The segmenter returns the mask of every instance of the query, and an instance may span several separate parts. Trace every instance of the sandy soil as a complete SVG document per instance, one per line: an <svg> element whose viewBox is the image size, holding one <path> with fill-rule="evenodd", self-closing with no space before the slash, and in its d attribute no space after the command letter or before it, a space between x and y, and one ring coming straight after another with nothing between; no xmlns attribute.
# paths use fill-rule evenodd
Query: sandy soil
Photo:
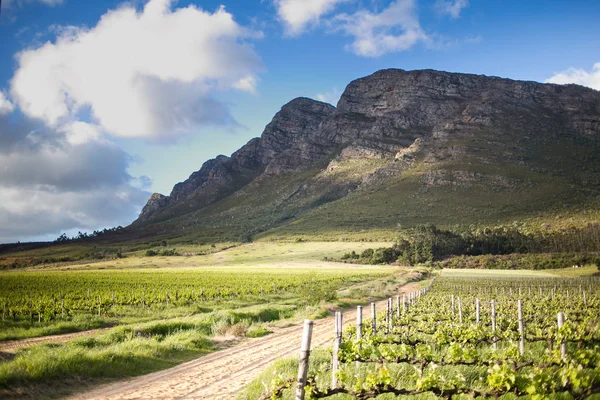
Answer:
<svg viewBox="0 0 600 400"><path fill-rule="evenodd" d="M233 399L251 381L255 378L269 365L279 358L293 355L299 351L303 326L299 324L276 330L273 334L260 338L248 339L232 347L211 354L190 362L185 363L173 368L125 381L103 386L95 390L71 397L72 400L104 399L122 400L132 399ZM315 321L312 340L312 348L332 344L334 327L333 317ZM344 326L355 323L356 310L344 312ZM399 293L406 293L417 290L419 283L410 283L401 287ZM386 306L386 301L378 302L377 309L382 311ZM363 315L368 318L371 312L366 308Z"/></svg>

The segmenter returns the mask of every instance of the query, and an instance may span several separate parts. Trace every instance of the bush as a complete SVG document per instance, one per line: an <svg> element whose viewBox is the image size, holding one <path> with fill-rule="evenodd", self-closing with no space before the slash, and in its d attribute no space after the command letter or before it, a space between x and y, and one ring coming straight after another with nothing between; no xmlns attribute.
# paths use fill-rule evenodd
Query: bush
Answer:
<svg viewBox="0 0 600 400"><path fill-rule="evenodd" d="M177 256L180 254L178 253L177 253L176 249L171 249L169 250L163 250L160 254L163 256Z"/></svg>
<svg viewBox="0 0 600 400"><path fill-rule="evenodd" d="M148 257L153 257L158 255L158 252L156 250L150 249L146 251L145 255Z"/></svg>
<svg viewBox="0 0 600 400"><path fill-rule="evenodd" d="M591 263L595 257L588 254L566 253L553 254L551 253L543 253L539 254L521 254L499 255L465 256L455 256L439 262L435 264L443 268L474 269L523 269L538 270L568 268L574 265L583 265Z"/></svg>
<svg viewBox="0 0 600 400"><path fill-rule="evenodd" d="M299 290L299 296L305 304L312 305L316 305L322 301L329 302L333 301L337 299L337 293L335 287L331 284L327 282L314 282L303 285Z"/></svg>
<svg viewBox="0 0 600 400"><path fill-rule="evenodd" d="M374 252L374 250L370 248L365 250L361 253L361 258L365 259L369 259L373 256Z"/></svg>

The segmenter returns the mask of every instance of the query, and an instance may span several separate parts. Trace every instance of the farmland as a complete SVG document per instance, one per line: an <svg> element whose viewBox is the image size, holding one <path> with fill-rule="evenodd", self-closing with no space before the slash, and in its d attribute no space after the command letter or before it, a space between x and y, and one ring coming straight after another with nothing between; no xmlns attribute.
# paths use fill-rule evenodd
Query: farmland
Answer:
<svg viewBox="0 0 600 400"><path fill-rule="evenodd" d="M396 287L414 278L414 270L385 266L358 266L323 262L325 256L336 256L358 244L348 243L262 243L233 247L213 254L169 257L146 257L142 255L130 255L126 258L89 264L49 264L23 270L0 273L0 390L0 398L45 398L44 385L53 385L52 396L59 396L99 382L143 374L176 365L220 348L222 344L248 337L267 335L280 324L304 318L319 318L329 315L328 309L355 304L391 294ZM106 328L66 342L44 344L3 352L1 345L7 341L98 329Z"/></svg>
<svg viewBox="0 0 600 400"><path fill-rule="evenodd" d="M421 296L403 306L397 302L391 313L379 310L373 331L372 320L364 320L361 330L351 326L344 331L338 357L340 361L338 373L331 377L332 350L312 352L305 398L365 399L418 398L518 398L597 398L600 387L600 331L598 311L600 304L600 280L594 277L574 278L559 278L541 274L523 274L514 276L499 273L468 276L457 271L444 272L429 287L421 291ZM298 363L296 359L282 360L250 386L241 398L294 398ZM559 328L559 313L564 316L564 324Z"/></svg>

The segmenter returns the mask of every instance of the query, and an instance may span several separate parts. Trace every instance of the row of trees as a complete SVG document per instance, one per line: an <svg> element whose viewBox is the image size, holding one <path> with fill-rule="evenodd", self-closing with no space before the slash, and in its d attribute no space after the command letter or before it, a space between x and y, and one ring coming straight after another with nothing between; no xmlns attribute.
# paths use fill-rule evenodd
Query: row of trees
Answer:
<svg viewBox="0 0 600 400"><path fill-rule="evenodd" d="M56 243L64 243L76 240L80 240L90 238L100 237L110 233L118 232L125 229L121 226L110 228L106 228L102 230L96 230L89 234L87 232L83 232L79 231L77 235L70 238L63 232L58 238L53 241Z"/></svg>
<svg viewBox="0 0 600 400"><path fill-rule="evenodd" d="M442 260L450 256L461 256L500 255L534 253L587 253L600 251L600 223L594 223L579 229L572 229L555 232L532 233L526 234L515 228L507 227L478 229L474 230L447 230L441 229L432 224L422 225L403 231L397 243L392 248L368 249L359 255L354 252L344 255L343 260L358 260L375 264L386 263L397 261L411 265Z"/></svg>

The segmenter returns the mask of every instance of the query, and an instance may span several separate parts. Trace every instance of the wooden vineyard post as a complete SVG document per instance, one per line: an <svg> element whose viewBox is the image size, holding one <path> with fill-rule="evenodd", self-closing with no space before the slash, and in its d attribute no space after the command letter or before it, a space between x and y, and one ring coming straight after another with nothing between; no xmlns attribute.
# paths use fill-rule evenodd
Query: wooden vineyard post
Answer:
<svg viewBox="0 0 600 400"><path fill-rule="evenodd" d="M391 333L392 329L393 309L393 302L392 298L388 298L387 317L387 323L386 332L387 334Z"/></svg>
<svg viewBox="0 0 600 400"><path fill-rule="evenodd" d="M403 314L405 314L407 311L407 304L406 295L403 295L402 304L403 304L402 309Z"/></svg>
<svg viewBox="0 0 600 400"><path fill-rule="evenodd" d="M376 303L372 302L371 305L372 326L372 334L375 335L376 333Z"/></svg>
<svg viewBox="0 0 600 400"><path fill-rule="evenodd" d="M452 317L454 320L455 316L455 298L453 293L451 296L451 305Z"/></svg>
<svg viewBox="0 0 600 400"><path fill-rule="evenodd" d="M562 337L560 347L561 359L566 362L567 354L566 341ZM559 312L557 318L558 327L559 331L563 327L565 320L565 316L563 312Z"/></svg>
<svg viewBox="0 0 600 400"><path fill-rule="evenodd" d="M305 394L305 389L307 381L308 369L310 352L312 333L314 321L305 319L304 324L301 348L300 353L298 374L296 392L295 400L304 400Z"/></svg>
<svg viewBox="0 0 600 400"><path fill-rule="evenodd" d="M98 296L98 317L102 316L101 315L101 296Z"/></svg>
<svg viewBox="0 0 600 400"><path fill-rule="evenodd" d="M357 306L356 328L356 338L359 342L362 338L363 317L363 307L361 306Z"/></svg>
<svg viewBox="0 0 600 400"><path fill-rule="evenodd" d="M62 295L61 298L61 314L63 321L64 319L64 295Z"/></svg>
<svg viewBox="0 0 600 400"><path fill-rule="evenodd" d="M493 349L497 351L497 343L495 334L496 330L496 313L495 300L491 300L491 316L492 330L493 336L492 334L493 345Z"/></svg>
<svg viewBox="0 0 600 400"><path fill-rule="evenodd" d="M331 386L333 389L337 388L337 373L339 369L339 352L341 347L342 339L342 320L343 316L341 312L336 312L335 317L335 334L333 350L332 369L332 382Z"/></svg>
<svg viewBox="0 0 600 400"><path fill-rule="evenodd" d="M169 297L168 292L166 292L165 297L166 302L166 306L170 305L169 304Z"/></svg>
<svg viewBox="0 0 600 400"><path fill-rule="evenodd" d="M479 324L480 322L480 302L479 298L476 298L476 323Z"/></svg>
<svg viewBox="0 0 600 400"><path fill-rule="evenodd" d="M525 355L524 354L524 348L525 344L524 339L524 324L523 319L522 304L522 300L518 299L518 325L520 337L519 350L521 356Z"/></svg>
<svg viewBox="0 0 600 400"><path fill-rule="evenodd" d="M399 318L400 318L400 297L398 294L396 297L396 317ZM585 291L584 293L584 301L585 299Z"/></svg>
<svg viewBox="0 0 600 400"><path fill-rule="evenodd" d="M582 297L583 295L583 300L584 306L587 306L586 295L586 291L583 291Z"/></svg>
<svg viewBox="0 0 600 400"><path fill-rule="evenodd" d="M463 320L462 310L461 301L460 297L457 298L458 307L459 323L462 324Z"/></svg>

